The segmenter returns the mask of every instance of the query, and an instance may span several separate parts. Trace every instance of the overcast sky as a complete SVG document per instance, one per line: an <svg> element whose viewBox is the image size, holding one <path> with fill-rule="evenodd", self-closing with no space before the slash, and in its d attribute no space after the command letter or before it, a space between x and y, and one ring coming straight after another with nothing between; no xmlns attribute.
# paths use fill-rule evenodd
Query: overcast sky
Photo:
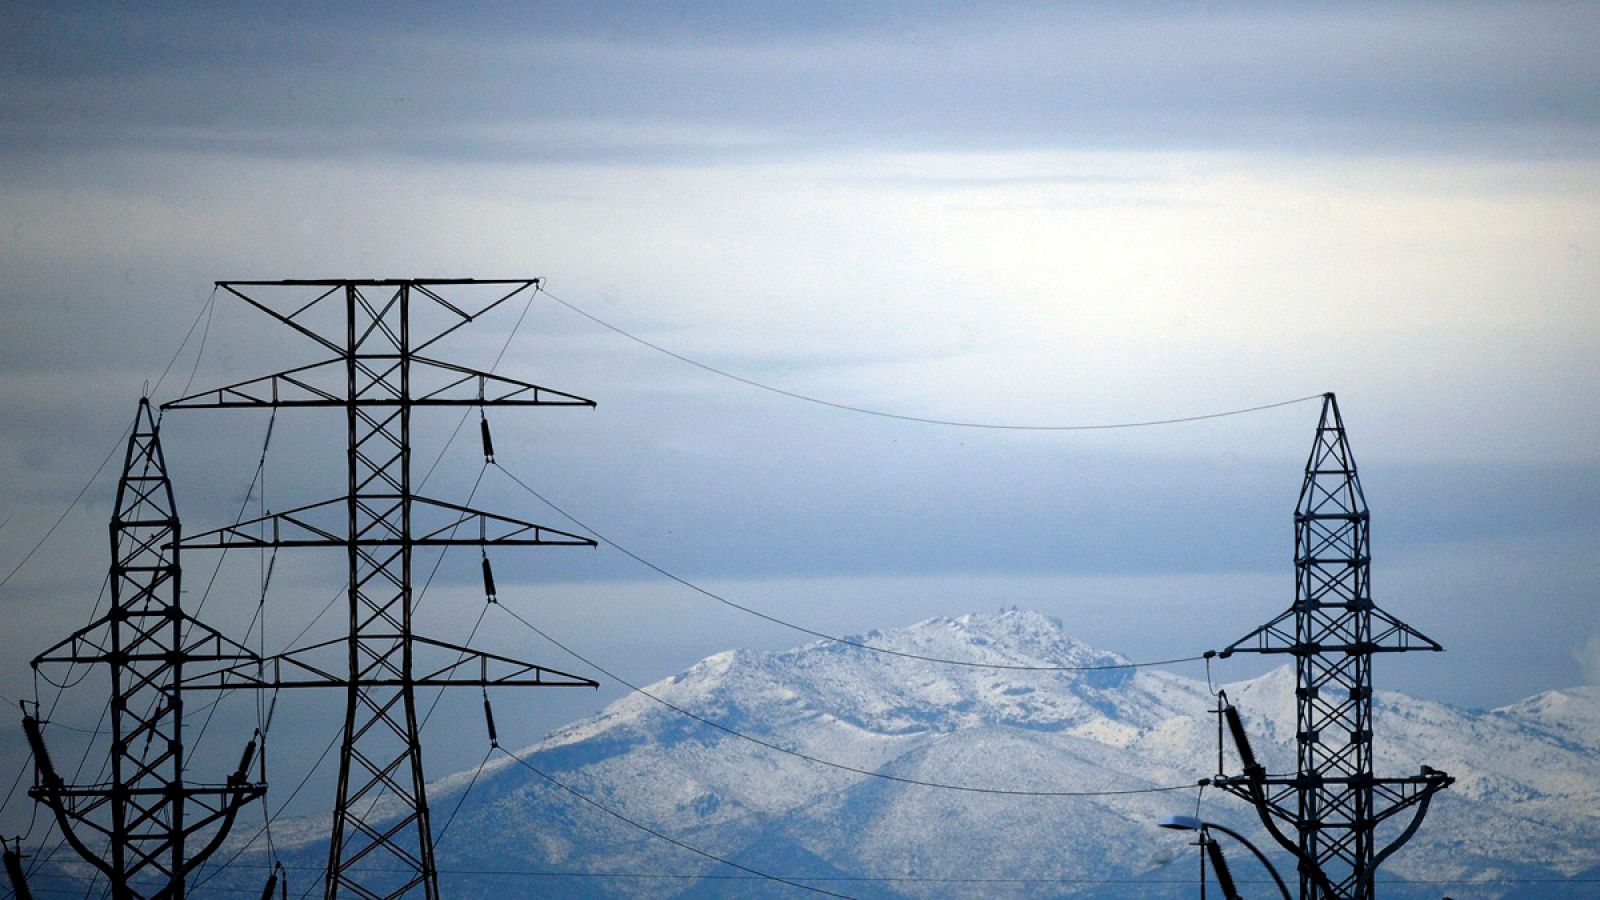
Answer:
<svg viewBox="0 0 1600 900"><path fill-rule="evenodd" d="M222 277L544 276L553 294L676 352L790 390L907 415L1007 423L1096 423L1191 415L1338 391L1372 507L1377 602L1448 646L1444 656L1379 661L1378 685L1485 708L1600 677L1600 458L1594 392L1600 381L1600 8L1581 4L1350 5L1305 11L1247 4L1083 5L1067 10L993 4L544 4L238 8L5 4L0 20L0 567L9 573L72 499L126 426ZM768 394L652 353L541 297L532 306L500 371L596 399L598 409L495 413L499 458L553 501L660 566L820 631L853 632L1014 603L1060 616L1082 640L1140 659L1188 654L1229 643L1287 606L1293 593L1291 512L1318 413L1314 402L1202 423L1108 432L983 432L871 418ZM605 549L497 556L502 598L595 658L646 682L726 647L788 647L804 637L733 613ZM32 697L27 659L88 617L104 570L114 463L40 552L0 592L0 697ZM267 420L250 412L172 414L164 432L188 532L231 521L253 470ZM155 395L212 386L315 358L262 316L220 297ZM338 421L285 415L268 461L268 506L280 509L338 491ZM268 644L280 646L338 589L338 559L287 560L269 598ZM466 554L441 566L430 626L459 640L482 605ZM260 559L230 559L206 615L243 628ZM450 344L451 359L487 368L518 319L515 304ZM480 467L471 431L450 447L429 492L460 502ZM526 740L617 695L610 688L511 714ZM491 470L476 502L560 527L564 520ZM583 673L558 650L493 627L485 645ZM441 721L479 730L474 699L441 706ZM429 756L433 772L477 762L476 745ZM426 457L438 451L455 421L431 419ZM191 604L215 560L191 555ZM322 732L332 720L311 702L296 714ZM6 728L0 757L21 759L20 737ZM1259 671L1235 659L1224 678Z"/></svg>

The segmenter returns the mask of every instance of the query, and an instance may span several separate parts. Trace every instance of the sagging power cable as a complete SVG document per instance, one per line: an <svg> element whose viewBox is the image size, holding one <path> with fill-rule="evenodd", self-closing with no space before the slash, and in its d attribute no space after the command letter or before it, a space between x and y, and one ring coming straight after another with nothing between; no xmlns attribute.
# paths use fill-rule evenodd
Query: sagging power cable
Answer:
<svg viewBox="0 0 1600 900"><path fill-rule="evenodd" d="M508 749L501 748L501 752L532 773L553 786L583 802L637 829L689 852L760 878L821 895L856 900L849 895L835 892L764 872L693 846L633 819L552 777Z"/></svg>
<svg viewBox="0 0 1600 900"><path fill-rule="evenodd" d="M1258 412L1322 398L1323 393L1254 406L1209 413L1167 418L1107 423L1069 424L1039 424L999 423L941 419L903 414L838 402L770 385L705 363L648 340L600 318L540 286L536 289L567 309L616 334L650 349L702 370L767 392L834 409L883 418L922 424L974 429L1017 431L1093 431L1180 424Z"/></svg>
<svg viewBox="0 0 1600 900"><path fill-rule="evenodd" d="M81 501L89 489L98 479L118 450L122 448L133 427L131 423L127 428L123 430L89 478L77 492L73 498L39 539L4 577L0 579L0 588L4 587L26 565L49 540L60 526Z"/></svg>
<svg viewBox="0 0 1600 900"><path fill-rule="evenodd" d="M36 543L8 573L0 582L0 587L4 587L34 556L49 540L71 512L78 505L119 449L125 445L126 438L133 428L131 423L118 437L94 471L62 512ZM214 308L216 289L214 288L191 324L157 380L154 388L146 394L158 391L192 337L203 318L207 321L207 333L210 328L210 314ZM197 354L195 362L197 368L201 357ZM203 352L204 337L200 351ZM5 522L9 524L11 516Z"/></svg>
<svg viewBox="0 0 1600 900"><path fill-rule="evenodd" d="M559 514L592 537L666 578L726 606L781 626L822 640L876 653L920 661L973 668L1014 671L1059 672L1101 671L1161 666L1200 661L1206 657L1199 655L1150 661L1080 666L1064 666L993 663L937 657L877 646L819 631L772 615L739 603L698 585L650 561L607 537L543 495L500 463L494 463L494 467L529 494Z"/></svg>
<svg viewBox="0 0 1600 900"><path fill-rule="evenodd" d="M594 670L633 691L679 714L744 741L812 763L860 775L904 784L970 793L1030 797L1100 797L1169 792L1194 789L1195 784L1187 784L1130 789L1057 791L990 788L928 781L864 769L810 755L734 729L671 702L629 681L579 653L551 636L505 605L499 604L500 608L534 633Z"/></svg>

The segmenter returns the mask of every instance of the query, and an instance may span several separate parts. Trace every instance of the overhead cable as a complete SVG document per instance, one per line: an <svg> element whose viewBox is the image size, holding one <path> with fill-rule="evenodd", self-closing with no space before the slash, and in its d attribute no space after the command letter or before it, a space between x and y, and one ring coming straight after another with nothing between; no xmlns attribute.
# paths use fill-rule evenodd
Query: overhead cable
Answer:
<svg viewBox="0 0 1600 900"><path fill-rule="evenodd" d="M502 752L524 768L550 784L583 802L637 829L692 853L763 879L783 884L806 891L847 900L856 900L848 895L808 885L798 881L766 873L688 844L627 816L552 777L509 750L501 748Z"/></svg>
<svg viewBox="0 0 1600 900"><path fill-rule="evenodd" d="M296 787L264 824L252 837L237 848L229 859L219 864L209 873L198 879L190 888L191 892L196 892L209 881L233 866L234 862L259 840L268 830L284 813L288 807L305 787L339 741L342 733L336 731L318 758ZM212 862L208 861L202 865L202 870Z"/></svg>
<svg viewBox="0 0 1600 900"><path fill-rule="evenodd" d="M97 467L72 500L38 541L21 559L0 582L1 589L24 567L51 537L81 500L119 449L134 426L130 424L118 437ZM172 369L193 335L202 318L207 318L207 333L210 327L209 313L213 309L216 291L214 287L210 296L192 322L173 355L163 370L151 392L158 390ZM200 357L198 353L195 362L198 367ZM192 371L190 377L191 383L194 376ZM204 337L200 351L203 351Z"/></svg>
<svg viewBox="0 0 1600 900"><path fill-rule="evenodd" d="M73 663L68 666L62 685L54 683L35 668L34 701L37 708L39 704L38 680L42 679L57 689L48 712L43 713L43 720L48 722L57 709L66 689L80 683L89 674L87 665L85 673L77 682L70 681L73 670L78 664ZM0 811L8 809L17 786L32 764L30 758L24 757L21 762L17 776L5 797L4 801L0 801ZM109 571L104 578L89 618L92 622L96 617L110 584ZM101 735L100 726L109 707L109 701L102 707L101 716L94 729L70 728L74 731L89 733L92 739ZM33 822L30 818L29 834L31 835ZM84 760L90 750L86 746ZM37 805L33 812L37 815Z"/></svg>
<svg viewBox="0 0 1600 900"><path fill-rule="evenodd" d="M492 742L484 757L474 769L469 781L448 817L436 836L436 844L442 842L484 770L498 745Z"/></svg>
<svg viewBox="0 0 1600 900"><path fill-rule="evenodd" d="M504 604L498 604L502 609L533 632L586 665L633 691L677 713L742 740L816 764L864 776L916 786L982 794L1036 797L1097 797L1168 792L1193 789L1196 785L1188 784L1130 789L1057 791L990 788L920 780L856 767L820 758L741 732L675 704L621 677L555 639Z"/></svg>
<svg viewBox="0 0 1600 900"><path fill-rule="evenodd" d="M904 875L898 876L789 874L786 878L818 882L946 884L1087 885L1193 885L1193 878L1024 877L984 876L952 877ZM759 876L712 871L700 872L631 871L625 870L585 871L515 868L474 868L440 866L440 874L471 876L594 879L637 879L729 881L763 881ZM1416 885L1450 885L1461 886L1494 885L1600 884L1600 877L1540 877L1469 879L1419 878L1378 878L1376 884L1393 886ZM280 865L267 861L239 861L232 866L239 869L272 869ZM324 864L280 864L286 871L325 872ZM1238 884L1272 885L1273 881L1266 877L1235 877ZM259 894L257 889L218 889L233 893ZM51 893L77 893L61 889L47 889Z"/></svg>
<svg viewBox="0 0 1600 900"><path fill-rule="evenodd" d="M1 589L34 557L81 501L88 490L99 477L131 431L134 425L130 424L118 437L97 467L66 507L33 546L0 582Z"/></svg>
<svg viewBox="0 0 1600 900"><path fill-rule="evenodd" d="M633 342L707 372L771 393L830 408L872 416L922 424L975 429L1018 431L1096 431L1179 424L1240 415L1267 410L1322 398L1322 393L1249 407L1177 417L1104 423L1046 424L984 422L942 419L897 413L830 400L778 387L707 364L648 340L600 318L539 286L539 290L555 302L577 314Z"/></svg>
<svg viewBox="0 0 1600 900"><path fill-rule="evenodd" d="M200 349L197 351L194 368L190 373L189 380L191 385L204 350L204 344L211 326L211 317L214 311L217 289L214 285L207 299L182 338L178 347L158 378L154 386L145 393L146 398L157 393L188 343L203 317L206 322L206 333L202 337Z"/></svg>
<svg viewBox="0 0 1600 900"><path fill-rule="evenodd" d="M948 665L997 670L1052 672L1079 672L1130 669L1170 665L1204 660L1202 655L1150 661L1069 666L994 663L938 657L887 648L833 635L785 620L734 601L687 580L646 559L612 540L550 500L499 463L491 464L524 490L594 538L627 556L636 562L681 585L729 607L781 626L822 640L876 653L909 659Z"/></svg>

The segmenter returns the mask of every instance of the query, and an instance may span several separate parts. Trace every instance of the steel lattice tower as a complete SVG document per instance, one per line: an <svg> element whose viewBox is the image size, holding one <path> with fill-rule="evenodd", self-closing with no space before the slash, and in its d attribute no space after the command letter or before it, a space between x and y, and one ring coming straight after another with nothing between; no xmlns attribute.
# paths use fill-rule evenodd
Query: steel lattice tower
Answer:
<svg viewBox="0 0 1600 900"><path fill-rule="evenodd" d="M108 880L113 898L182 898L186 879L224 840L239 810L266 789L247 777L256 742L251 739L239 767L225 785L207 786L184 784L183 687L185 665L254 665L259 657L184 613L181 607L180 525L155 420L147 400L141 400L129 441L111 522L110 608L107 614L36 657L34 669L98 663L108 667L111 690L109 782L71 786L57 773L45 745L42 723L35 713L22 721L35 762L35 784L29 795L51 809L69 844Z"/></svg>
<svg viewBox="0 0 1600 900"><path fill-rule="evenodd" d="M1327 393L1295 513L1296 600L1290 609L1225 649L1222 658L1237 652L1294 655L1297 675L1297 773L1289 776L1268 775L1255 761L1235 710L1226 710L1246 769L1241 776L1217 776L1216 785L1255 804L1265 827L1299 860L1300 897L1371 898L1376 867L1417 830L1433 795L1452 782L1444 773L1422 766L1422 775L1399 778L1374 777L1372 753L1372 659L1375 654L1420 650L1441 651L1442 646L1376 607L1371 598L1369 514L1335 396ZM1381 823L1411 806L1417 809L1409 825L1381 850L1375 845L1375 828ZM1288 836L1279 824L1287 824L1296 834Z"/></svg>
<svg viewBox="0 0 1600 900"><path fill-rule="evenodd" d="M398 897L419 891L430 900L439 895L415 694L415 688L433 686L598 686L591 680L414 634L413 551L420 547L511 545L595 545L588 538L419 496L413 491L411 427L415 407L591 406L591 400L425 357L421 351L514 296L537 287L537 280L412 279L219 282L218 286L332 352L332 359L182 398L165 408L341 407L346 415L346 495L189 538L184 547L324 547L344 549L348 568L348 628L346 636L268 659L270 676L258 676L247 667L222 668L202 687L343 687L345 712L326 886L328 899L346 891L361 897ZM419 306L444 324L420 335L412 317Z"/></svg>

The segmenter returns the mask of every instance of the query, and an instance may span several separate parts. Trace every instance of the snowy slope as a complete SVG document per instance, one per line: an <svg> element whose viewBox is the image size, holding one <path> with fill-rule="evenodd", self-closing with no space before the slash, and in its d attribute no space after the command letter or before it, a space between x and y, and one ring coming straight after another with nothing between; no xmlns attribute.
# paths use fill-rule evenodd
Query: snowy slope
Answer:
<svg viewBox="0 0 1600 900"><path fill-rule="evenodd" d="M1193 896L1196 859L1182 836L1153 827L1162 815L1195 809L1195 790L1110 797L1018 797L939 790L844 772L755 746L634 694L518 753L548 775L635 820L696 847L773 874L819 879L809 883L856 897ZM1128 789L1190 784L1215 772L1217 747L1211 696L1205 682L1154 669L1051 673L957 667L818 643L779 653L723 652L647 688L654 695L732 728L826 760L901 777L1010 790ZM1385 864L1381 877L1426 882L1385 888L1384 897L1594 896L1597 883L1563 886L1539 880L1594 876L1600 869L1600 688L1552 691L1486 714L1380 691L1375 704L1379 774L1411 774L1424 762L1457 776L1415 839ZM600 812L500 756L478 780L438 851L453 896L765 897L803 894L714 863ZM1093 665L1125 660L1072 639L1057 621L1028 611L935 619L860 639L902 652L1011 665ZM1282 668L1253 681L1226 685L1271 769L1292 770L1293 672ZM1203 813L1270 842L1242 803L1212 791L1205 794ZM467 777L454 775L433 787L434 809L453 808ZM309 843L299 852L308 863L322 862L325 851Z"/></svg>

